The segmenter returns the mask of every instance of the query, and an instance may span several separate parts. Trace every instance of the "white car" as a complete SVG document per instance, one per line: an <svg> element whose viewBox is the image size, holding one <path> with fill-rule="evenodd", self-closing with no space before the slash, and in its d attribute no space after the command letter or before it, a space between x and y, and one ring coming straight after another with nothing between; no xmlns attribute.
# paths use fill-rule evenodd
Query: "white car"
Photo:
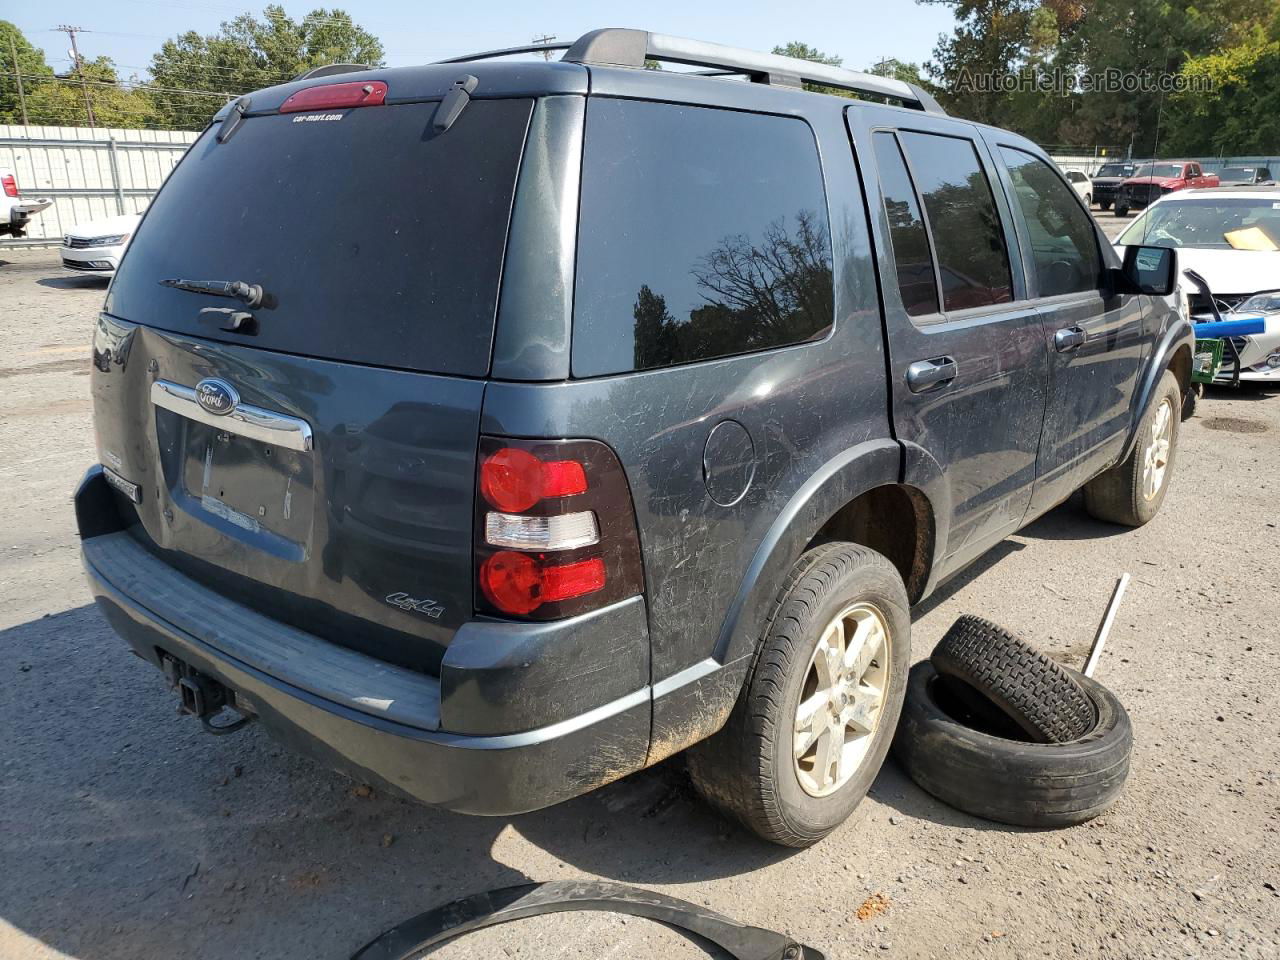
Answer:
<svg viewBox="0 0 1280 960"><path fill-rule="evenodd" d="M130 214L112 217L76 225L64 236L61 254L64 267L80 272L87 272L107 276L113 275L141 218L140 214Z"/></svg>
<svg viewBox="0 0 1280 960"><path fill-rule="evenodd" d="M1122 257L1125 245L1135 244L1176 247L1179 272L1191 270L1203 277L1213 295L1214 304L1184 275L1178 290L1184 313L1195 322L1213 320L1213 304L1227 321L1262 317L1262 329L1247 336L1231 336L1240 354L1240 379L1280 382L1280 302L1273 293L1280 287L1280 186L1204 188L1179 191L1161 197L1138 216L1118 237L1115 247ZM1229 369L1219 377L1228 380L1233 372ZM1256 296L1270 290L1271 297Z"/></svg>
<svg viewBox="0 0 1280 960"><path fill-rule="evenodd" d="M48 198L23 199L21 195L14 171L8 168L0 167L0 236L24 237L30 218L50 206L53 201Z"/></svg>
<svg viewBox="0 0 1280 960"><path fill-rule="evenodd" d="M1092 202L1092 184L1089 178L1083 173L1079 171L1071 170L1065 172L1065 176L1077 193L1084 201L1086 206L1090 206Z"/></svg>

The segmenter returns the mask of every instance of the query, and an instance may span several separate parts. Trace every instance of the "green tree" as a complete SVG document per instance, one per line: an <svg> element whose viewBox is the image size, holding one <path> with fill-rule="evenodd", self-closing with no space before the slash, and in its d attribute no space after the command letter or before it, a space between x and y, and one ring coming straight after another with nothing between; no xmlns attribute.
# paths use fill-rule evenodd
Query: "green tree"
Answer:
<svg viewBox="0 0 1280 960"><path fill-rule="evenodd" d="M843 58L838 56L826 54L807 44L797 41L791 41L784 45L774 46L772 54L805 60L830 66L839 67L843 65ZM809 91L845 97L855 97L854 93L837 88L805 82L803 88Z"/></svg>
<svg viewBox="0 0 1280 960"><path fill-rule="evenodd" d="M157 91L156 102L161 116L170 125L198 129L228 99L262 87L286 82L307 69L334 63L349 62L383 66L383 49L380 40L359 26L344 10L318 8L296 21L287 16L282 6L268 5L261 18L246 13L222 24L218 33L205 36L191 30L165 42L152 59L151 72L155 85L167 89L162 98Z"/></svg>
<svg viewBox="0 0 1280 960"><path fill-rule="evenodd" d="M149 95L143 90L134 87L134 81L122 82L113 61L107 57L99 57L93 60L81 59L79 73L73 65L65 73L25 84L29 119L32 124L75 126L88 126L86 91L92 106L96 127L142 128L156 125L155 107Z"/></svg>
<svg viewBox="0 0 1280 960"><path fill-rule="evenodd" d="M866 72L876 76L890 78L914 84L922 84L920 64L900 61L894 58L888 58L878 62L869 68Z"/></svg>
<svg viewBox="0 0 1280 960"><path fill-rule="evenodd" d="M1170 98L1167 142L1171 151L1201 154L1269 154L1280 150L1280 11L1277 11L1268 27L1254 25L1240 42L1204 56L1191 58L1184 63L1180 73L1187 87Z"/></svg>
<svg viewBox="0 0 1280 960"><path fill-rule="evenodd" d="M15 25L8 21L0 20L0 69L0 123L22 123L22 117L12 50L16 49L17 57L16 68L23 76L24 88L29 95L42 78L53 78L54 72L47 64L42 51L32 45Z"/></svg>
<svg viewBox="0 0 1280 960"><path fill-rule="evenodd" d="M1025 62L1031 34L1031 20L1038 3L1033 0L920 0L926 3L944 5L951 8L957 22L951 36L941 36L925 69L941 88L940 102L949 112L981 122L1003 125L1014 111L1014 93L1002 87L1005 78L1016 75Z"/></svg>

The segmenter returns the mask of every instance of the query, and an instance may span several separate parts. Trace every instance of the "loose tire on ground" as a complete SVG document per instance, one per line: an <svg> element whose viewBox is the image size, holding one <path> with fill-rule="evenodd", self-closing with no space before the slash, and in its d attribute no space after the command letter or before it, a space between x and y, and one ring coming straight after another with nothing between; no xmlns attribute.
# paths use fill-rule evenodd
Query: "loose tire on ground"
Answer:
<svg viewBox="0 0 1280 960"><path fill-rule="evenodd" d="M935 648L930 659L937 672L962 681L989 699L1037 743L1061 743L1077 739L1092 729L1096 719L1093 705L1084 690L1059 663L998 625L979 617L964 615L957 619Z"/></svg>
<svg viewBox="0 0 1280 960"><path fill-rule="evenodd" d="M1127 777L1132 746L1132 733L1128 715L1114 695L1097 683L1076 673L1073 677L1088 693L1099 718L1085 737L1066 743L1037 744L1005 739L970 728L947 711L939 676L930 661L923 661L911 669L901 722L894 743L895 756L918 786L957 809L989 820L1029 827L1061 827L1081 823L1100 815L1116 801Z"/></svg>
<svg viewBox="0 0 1280 960"><path fill-rule="evenodd" d="M688 766L693 784L708 801L764 839L792 848L816 843L844 822L863 798L887 754L900 713L910 660L910 621L906 591L897 569L882 554L852 543L829 543L806 552L794 567L761 631L764 639L730 719L722 730L687 753ZM859 711L880 691L871 731L847 756L856 756L826 795L814 795L812 782L820 777L817 751L808 774L801 768L807 762L798 747L811 726L800 723L800 708L823 699L810 685L835 639L830 627L850 610L882 625L881 654L862 665L859 655L845 673L866 669L867 684L856 683L857 700L826 701L832 725L841 724L840 735L853 743L868 715L859 713L845 728L842 710ZM852 636L863 632L863 619L843 632Z"/></svg>
<svg viewBox="0 0 1280 960"><path fill-rule="evenodd" d="M1155 517L1163 503L1175 466L1183 397L1178 381L1172 372L1166 369L1143 417L1133 449L1124 461L1090 481L1084 488L1086 510L1097 519L1135 527L1143 525ZM1148 484L1152 472L1158 469L1158 483L1153 490ZM1160 412L1163 405L1167 405L1167 416L1162 420Z"/></svg>
<svg viewBox="0 0 1280 960"><path fill-rule="evenodd" d="M1199 400L1203 398L1204 392L1204 384L1197 383L1192 385L1184 395L1182 404L1181 419L1185 421L1192 418L1195 414Z"/></svg>

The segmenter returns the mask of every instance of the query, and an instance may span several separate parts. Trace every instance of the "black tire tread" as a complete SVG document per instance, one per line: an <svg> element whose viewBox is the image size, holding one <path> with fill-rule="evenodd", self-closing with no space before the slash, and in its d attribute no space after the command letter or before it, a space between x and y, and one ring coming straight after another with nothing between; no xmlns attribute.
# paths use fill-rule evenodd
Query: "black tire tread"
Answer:
<svg viewBox="0 0 1280 960"><path fill-rule="evenodd" d="M1096 519L1128 526L1137 527L1149 522L1159 512L1176 467L1178 443L1184 400L1178 381L1172 371L1165 370L1144 414L1133 449L1125 460L1092 479L1084 486L1085 506L1088 513ZM1175 415L1172 420L1170 455L1164 485L1152 502L1146 501L1141 492L1142 476L1140 453L1147 445L1152 423L1149 415L1166 395L1172 402Z"/></svg>
<svg viewBox="0 0 1280 960"><path fill-rule="evenodd" d="M807 847L822 839L826 832L814 835L797 828L784 814L773 778L772 754L776 737L789 731L777 722L787 677L797 657L807 660L809 639L804 630L825 593L844 575L857 566L877 566L896 577L900 574L886 557L864 546L835 541L814 548L802 556L783 583L767 617L755 659L730 718L720 733L687 751L687 768L694 786L707 801L751 831L772 842L791 847Z"/></svg>
<svg viewBox="0 0 1280 960"><path fill-rule="evenodd" d="M1069 743L1028 744L994 737L969 729L948 716L930 694L938 674L930 661L922 661L912 669L902 721L894 742L894 754L911 778L928 793L962 811L991 820L1028 827L1062 827L1082 823L1104 812L1117 801L1129 773L1133 731L1126 712L1115 696L1094 681L1070 672L1092 700L1099 719L1085 736Z"/></svg>
<svg viewBox="0 0 1280 960"><path fill-rule="evenodd" d="M998 625L980 617L965 615L958 618L935 648L930 659L939 673L961 680L991 700L1037 742L1047 743L1069 742L1083 736L1096 722L1094 707L1085 691L1056 661Z"/></svg>

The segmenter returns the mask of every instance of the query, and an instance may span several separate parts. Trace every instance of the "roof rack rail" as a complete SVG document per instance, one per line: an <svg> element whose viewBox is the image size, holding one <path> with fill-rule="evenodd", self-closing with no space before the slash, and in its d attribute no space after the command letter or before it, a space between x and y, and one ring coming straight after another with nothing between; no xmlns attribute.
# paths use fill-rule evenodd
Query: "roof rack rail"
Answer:
<svg viewBox="0 0 1280 960"><path fill-rule="evenodd" d="M567 50L574 44L567 42L554 42L503 48L460 56L437 61L442 64L466 62L527 53L543 53L547 51Z"/></svg>
<svg viewBox="0 0 1280 960"><path fill-rule="evenodd" d="M799 59L628 28L605 28L586 33L572 43L550 43L507 48L452 58L441 63L456 63L526 53L540 53L550 50L567 50L562 59L567 62L603 66L643 67L647 59L708 68L704 76L745 75L753 82L797 88L807 82L901 101L904 105L934 114L946 114L933 96L916 84Z"/></svg>
<svg viewBox="0 0 1280 960"><path fill-rule="evenodd" d="M350 63L336 63L315 67L305 71L293 78L291 82L353 72L366 71L372 69L369 65Z"/></svg>

